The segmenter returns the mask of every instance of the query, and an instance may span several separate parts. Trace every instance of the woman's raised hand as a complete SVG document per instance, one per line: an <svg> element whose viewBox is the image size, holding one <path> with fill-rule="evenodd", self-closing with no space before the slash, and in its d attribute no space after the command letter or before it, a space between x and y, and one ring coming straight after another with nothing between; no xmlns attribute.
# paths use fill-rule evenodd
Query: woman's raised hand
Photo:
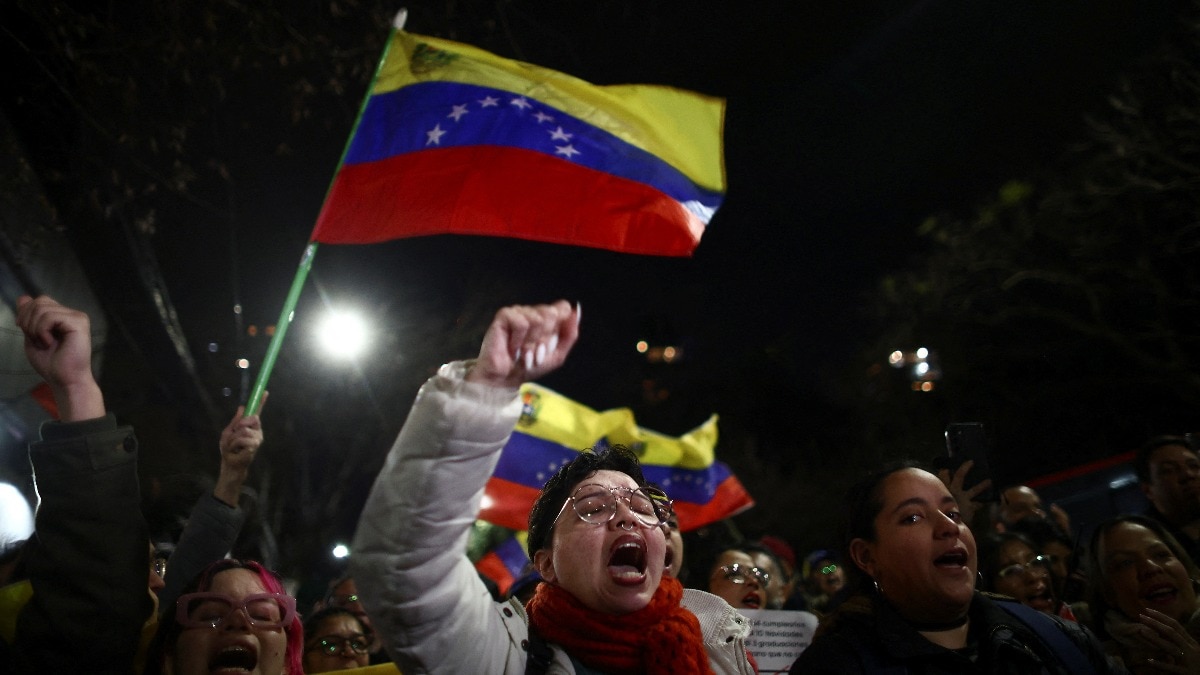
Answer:
<svg viewBox="0 0 1200 675"><path fill-rule="evenodd" d="M526 381L534 380L553 371L563 363L578 337L581 308L578 304L573 308L564 299L552 304L527 306L522 305L506 307L498 311L484 337L478 359L466 376L466 380L495 386L516 388Z"/></svg>

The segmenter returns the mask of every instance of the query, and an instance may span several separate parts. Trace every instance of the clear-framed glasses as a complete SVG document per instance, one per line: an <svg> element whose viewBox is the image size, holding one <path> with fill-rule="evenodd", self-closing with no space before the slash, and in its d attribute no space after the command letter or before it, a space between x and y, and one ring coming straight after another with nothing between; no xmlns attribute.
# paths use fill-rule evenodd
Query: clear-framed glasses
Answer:
<svg viewBox="0 0 1200 675"><path fill-rule="evenodd" d="M152 568L155 574L161 578L164 578L167 570L167 559L163 557L154 557L152 564Z"/></svg>
<svg viewBox="0 0 1200 675"><path fill-rule="evenodd" d="M564 503L553 523L557 523L570 503L579 518L586 523L599 525L606 523L613 519L617 511L618 493L622 493L621 497L627 504L631 512L642 525L650 527L663 525L667 520L672 509L672 502L664 491L651 487L634 488L624 487L610 487L597 484L586 484L579 487Z"/></svg>
<svg viewBox="0 0 1200 675"><path fill-rule="evenodd" d="M758 567L747 567L737 563L720 566L714 576L718 573L722 574L725 579L735 584L746 584L753 577L761 587L765 588L769 585L770 579L770 574Z"/></svg>
<svg viewBox="0 0 1200 675"><path fill-rule="evenodd" d="M1051 565L1051 560L1046 556L1039 555L1025 563L1013 563L1005 566L996 573L999 578L1006 579L1022 576L1028 571L1033 570L1039 570L1048 571Z"/></svg>
<svg viewBox="0 0 1200 675"><path fill-rule="evenodd" d="M287 628L296 617L295 599L284 593L268 593L252 594L238 600L224 594L202 592L185 594L177 600L176 619L179 624L187 628L217 628L235 612L242 610L253 628Z"/></svg>
<svg viewBox="0 0 1200 675"><path fill-rule="evenodd" d="M350 636L327 635L318 639L307 651L320 651L325 654L332 656L343 650L345 646L349 646L352 652L356 654L364 654L368 652L369 646L369 639L363 634L354 634Z"/></svg>

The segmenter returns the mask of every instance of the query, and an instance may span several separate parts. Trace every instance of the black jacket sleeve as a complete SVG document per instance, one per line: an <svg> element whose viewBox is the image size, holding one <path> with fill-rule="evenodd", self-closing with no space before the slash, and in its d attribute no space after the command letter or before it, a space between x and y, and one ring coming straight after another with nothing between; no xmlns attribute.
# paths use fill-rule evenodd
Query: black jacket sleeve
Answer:
<svg viewBox="0 0 1200 675"><path fill-rule="evenodd" d="M153 602L148 592L149 532L141 512L137 468L137 442L130 428L118 427L112 414L103 418L73 423L50 422L42 426L42 441L32 444L29 452L39 499L34 532L24 552L34 596L19 614L12 656L14 672L50 672L132 673L142 626L152 612Z"/></svg>

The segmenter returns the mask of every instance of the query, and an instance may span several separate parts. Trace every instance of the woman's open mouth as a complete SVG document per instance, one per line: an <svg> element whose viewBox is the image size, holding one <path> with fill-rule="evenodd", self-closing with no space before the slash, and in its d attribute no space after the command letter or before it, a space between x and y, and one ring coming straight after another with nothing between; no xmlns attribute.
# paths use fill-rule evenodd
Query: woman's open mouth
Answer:
<svg viewBox="0 0 1200 675"><path fill-rule="evenodd" d="M638 585L645 579L646 566L646 549L644 540L634 536L627 535L618 539L611 550L608 562L608 569L610 576L616 583L624 585Z"/></svg>
<svg viewBox="0 0 1200 675"><path fill-rule="evenodd" d="M969 557L965 550L956 548L946 552L934 559L934 565L940 568L956 569L966 567Z"/></svg>
<svg viewBox="0 0 1200 675"><path fill-rule="evenodd" d="M758 593L754 592L750 592L743 597L740 604L745 608L750 609L760 609L762 604L761 598L760 598Z"/></svg>
<svg viewBox="0 0 1200 675"><path fill-rule="evenodd" d="M253 671L257 665L257 655L253 650L241 645L233 645L223 649L211 658L208 665L210 674L233 674Z"/></svg>
<svg viewBox="0 0 1200 675"><path fill-rule="evenodd" d="M1157 608L1170 605L1175 602L1179 595L1178 589L1171 585L1164 584L1153 587L1146 593L1142 595L1142 599L1148 607Z"/></svg>
<svg viewBox="0 0 1200 675"><path fill-rule="evenodd" d="M1054 609L1055 602L1050 590L1047 588L1026 598L1023 604L1043 612L1052 613Z"/></svg>

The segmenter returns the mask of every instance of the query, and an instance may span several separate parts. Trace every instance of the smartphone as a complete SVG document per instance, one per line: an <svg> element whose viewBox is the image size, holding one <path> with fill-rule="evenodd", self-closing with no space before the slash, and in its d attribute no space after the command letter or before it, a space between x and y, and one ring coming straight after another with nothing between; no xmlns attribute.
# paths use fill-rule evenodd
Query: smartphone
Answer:
<svg viewBox="0 0 1200 675"><path fill-rule="evenodd" d="M988 460L988 447L983 425L975 422L950 423L945 430L946 445L950 468L955 470L968 460L973 460L974 464L963 481L963 488L969 489L992 476ZM983 502L997 501L995 486L993 485L976 497L974 501Z"/></svg>

